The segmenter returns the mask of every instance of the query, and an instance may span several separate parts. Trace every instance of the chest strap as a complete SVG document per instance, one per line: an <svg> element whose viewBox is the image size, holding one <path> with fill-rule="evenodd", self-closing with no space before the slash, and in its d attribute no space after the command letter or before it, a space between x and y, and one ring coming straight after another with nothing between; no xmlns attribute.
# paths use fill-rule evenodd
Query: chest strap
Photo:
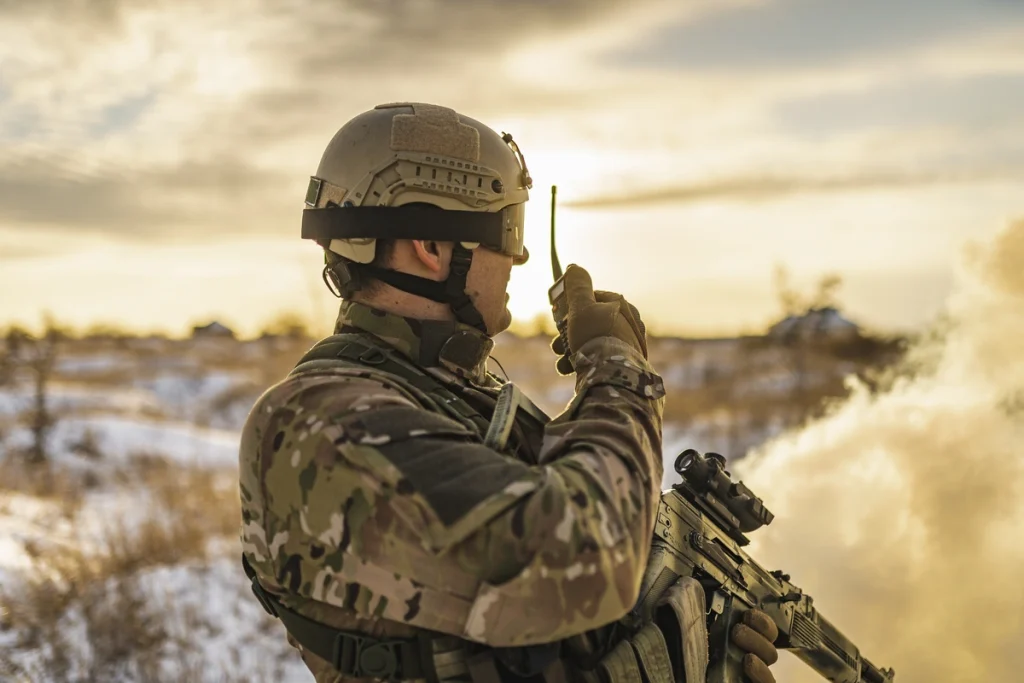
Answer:
<svg viewBox="0 0 1024 683"><path fill-rule="evenodd" d="M340 630L310 619L287 607L274 595L264 590L244 555L242 561L244 570L252 583L252 590L259 602L270 615L280 619L289 634L304 649L327 661L342 674L356 678L371 678L392 681L422 679L435 680L430 663L430 642L423 638L374 638L362 633Z"/></svg>

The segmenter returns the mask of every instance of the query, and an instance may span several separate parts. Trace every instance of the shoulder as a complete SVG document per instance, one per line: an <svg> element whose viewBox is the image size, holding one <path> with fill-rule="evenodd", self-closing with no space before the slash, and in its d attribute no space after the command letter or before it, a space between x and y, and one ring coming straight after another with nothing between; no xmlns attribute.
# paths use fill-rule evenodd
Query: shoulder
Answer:
<svg viewBox="0 0 1024 683"><path fill-rule="evenodd" d="M286 540L296 541L303 537L333 537L336 531L335 515L349 499L371 508L390 498L401 475L380 450L389 443L417 434L418 422L431 421L432 413L423 407L408 390L384 373L345 368L293 374L267 390L254 405L242 430L239 454L240 480L247 547L255 560L282 560L281 553L292 550Z"/></svg>
<svg viewBox="0 0 1024 683"><path fill-rule="evenodd" d="M297 447L309 448L323 430L350 416L366 414L384 408L396 406L421 409L422 405L410 388L383 373L360 369L342 368L292 374L264 392L251 409L241 432L239 462L243 482L248 478L250 488L263 489L261 482L271 473L273 463L279 461L281 452L292 453Z"/></svg>
<svg viewBox="0 0 1024 683"><path fill-rule="evenodd" d="M309 415L320 413L337 414L354 411L363 411L397 403L404 405L420 405L417 392L404 381L387 373L367 368L349 368L340 367L320 369L297 373L289 376L266 391L256 403L249 418L259 420L264 415L269 415L282 410Z"/></svg>

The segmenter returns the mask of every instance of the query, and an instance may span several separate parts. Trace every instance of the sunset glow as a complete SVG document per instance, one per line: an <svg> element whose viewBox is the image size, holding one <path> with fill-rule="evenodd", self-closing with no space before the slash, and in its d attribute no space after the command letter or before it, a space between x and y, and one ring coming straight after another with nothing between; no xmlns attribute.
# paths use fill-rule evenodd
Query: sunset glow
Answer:
<svg viewBox="0 0 1024 683"><path fill-rule="evenodd" d="M532 261L513 276L511 308L523 322L546 310L549 186L559 185L559 242L563 261L585 264L600 287L624 291L662 333L713 335L760 329L778 314L770 274L782 264L806 287L829 271L844 277L839 300L862 323L885 329L915 329L933 318L945 297L964 241L989 236L1024 211L1024 6L962 0L840 3L823 0L679 3L645 2L474 3L449 12L445 3L402 3L388 10L360 3L271 5L254 12L244 3L103 3L103 7L53 0L4 9L0 38L0 321L38 325L44 311L76 327L102 321L140 330L183 332L194 322L217 317L250 334L281 311L299 312L315 327L328 326L335 305L320 283L318 250L297 238L302 191L328 140L346 120L380 102L417 100L444 104L516 135L536 181L526 224Z"/></svg>

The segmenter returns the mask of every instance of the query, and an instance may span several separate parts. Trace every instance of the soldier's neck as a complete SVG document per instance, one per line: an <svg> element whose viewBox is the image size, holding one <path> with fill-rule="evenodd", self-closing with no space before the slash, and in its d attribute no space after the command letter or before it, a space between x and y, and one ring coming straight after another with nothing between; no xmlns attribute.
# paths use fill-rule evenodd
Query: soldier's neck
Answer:
<svg viewBox="0 0 1024 683"><path fill-rule="evenodd" d="M473 328L450 319L428 318L423 306L406 308L404 313L401 306L391 306L386 310L376 297L365 297L361 300L354 299L342 303L335 326L336 334L361 330L376 336L423 367L443 367L457 376L477 383L484 382L487 377L486 362L494 343L488 336Z"/></svg>
<svg viewBox="0 0 1024 683"><path fill-rule="evenodd" d="M353 301L366 305L381 311L404 317L422 320L455 321L454 314L448 305L434 301L398 290L388 285L382 285L381 289L371 296L367 297L358 293L352 297Z"/></svg>

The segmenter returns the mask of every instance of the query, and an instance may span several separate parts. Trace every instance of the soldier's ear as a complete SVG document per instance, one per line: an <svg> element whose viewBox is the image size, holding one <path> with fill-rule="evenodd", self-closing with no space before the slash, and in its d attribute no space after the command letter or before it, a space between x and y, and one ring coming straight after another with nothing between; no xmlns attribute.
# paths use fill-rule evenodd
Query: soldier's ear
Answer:
<svg viewBox="0 0 1024 683"><path fill-rule="evenodd" d="M434 240L410 240L413 244L413 253L416 254L416 259L434 276L434 280L444 280L449 273L449 269L452 265L452 252L453 244L449 242L438 242Z"/></svg>
<svg viewBox="0 0 1024 683"><path fill-rule="evenodd" d="M413 246L416 256L425 267L432 272L440 272L444 267L444 255L439 242L431 240L413 240Z"/></svg>

